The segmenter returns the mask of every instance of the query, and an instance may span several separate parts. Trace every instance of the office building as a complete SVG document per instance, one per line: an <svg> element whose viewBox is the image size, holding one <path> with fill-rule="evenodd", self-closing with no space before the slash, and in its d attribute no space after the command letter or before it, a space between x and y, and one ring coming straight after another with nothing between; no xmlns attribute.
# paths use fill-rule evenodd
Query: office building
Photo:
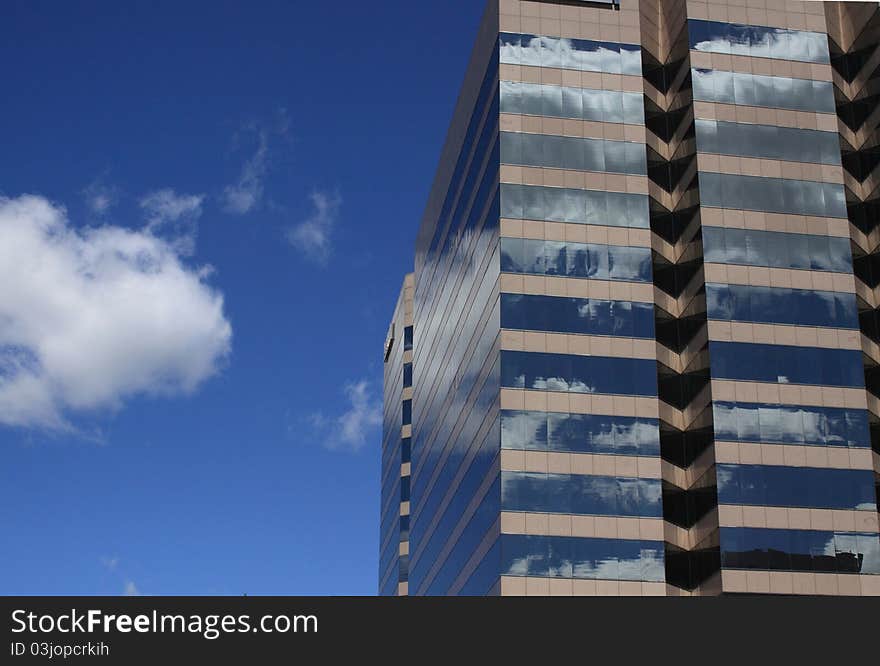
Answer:
<svg viewBox="0 0 880 666"><path fill-rule="evenodd" d="M411 436L413 329L413 305L414 275L408 274L404 279L384 347L384 381L380 540L380 554L379 571L380 593L385 596L406 596L408 588L410 477Z"/></svg>
<svg viewBox="0 0 880 666"><path fill-rule="evenodd" d="M880 474L880 237L878 226L880 15L879 3L778 0L629 0L590 2L488 1L418 235L412 276L407 278L386 348L381 592L417 595L699 595L744 594L880 595L880 545L877 497ZM411 346L398 331L413 330Z"/></svg>

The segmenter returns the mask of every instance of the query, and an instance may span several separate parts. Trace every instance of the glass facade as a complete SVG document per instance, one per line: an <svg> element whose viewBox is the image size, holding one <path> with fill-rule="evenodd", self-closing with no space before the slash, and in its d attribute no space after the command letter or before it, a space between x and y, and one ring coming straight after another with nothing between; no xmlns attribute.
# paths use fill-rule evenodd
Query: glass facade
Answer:
<svg viewBox="0 0 880 666"><path fill-rule="evenodd" d="M593 515L653 518L662 517L661 494L661 483L659 479L644 479L636 478L514 472L502 472L502 510L579 515Z"/></svg>
<svg viewBox="0 0 880 666"><path fill-rule="evenodd" d="M702 206L812 216L847 218L847 211L843 186L837 184L765 177L700 172L700 193Z"/></svg>
<svg viewBox="0 0 880 666"><path fill-rule="evenodd" d="M512 81L500 81L501 96L500 107L502 113L592 121L643 125L645 120L643 97L641 93L606 90L599 90Z"/></svg>
<svg viewBox="0 0 880 666"><path fill-rule="evenodd" d="M654 338L654 313L652 304L597 299L569 298L539 295L509 294L501 294L501 327L507 329L531 330L589 335Z"/></svg>
<svg viewBox="0 0 880 666"><path fill-rule="evenodd" d="M700 152L787 161L841 165L840 139L836 132L832 132L744 123L697 119L694 124Z"/></svg>
<svg viewBox="0 0 880 666"><path fill-rule="evenodd" d="M651 253L650 248L617 246L509 238L501 238L501 268L503 272L583 278L644 282L651 282Z"/></svg>
<svg viewBox="0 0 880 666"><path fill-rule="evenodd" d="M852 273L853 265L849 239L837 237L716 227L704 227L703 232L703 244L705 261L710 263L731 264L790 269Z"/></svg>
<svg viewBox="0 0 880 666"><path fill-rule="evenodd" d="M506 388L579 393L593 393L642 396L657 396L657 379L654 361L643 359L571 355L544 353L504 351L501 355L501 386Z"/></svg>
<svg viewBox="0 0 880 666"><path fill-rule="evenodd" d="M647 175L646 148L644 143L585 138L506 132L501 132L501 160L504 164L584 171L590 171L640 175Z"/></svg>
<svg viewBox="0 0 880 666"><path fill-rule="evenodd" d="M696 68L692 74L694 100L720 103L834 114L835 110L833 86L832 82L776 76L770 76L746 73Z"/></svg>
<svg viewBox="0 0 880 666"><path fill-rule="evenodd" d="M503 575L635 581L664 581L664 548L662 542L619 539L581 538L549 536L502 535L501 571Z"/></svg>
<svg viewBox="0 0 880 666"><path fill-rule="evenodd" d="M716 401L713 405L715 438L722 441L863 448L871 447L868 414L866 410L825 407L795 406L753 403Z"/></svg>
<svg viewBox="0 0 880 666"><path fill-rule="evenodd" d="M722 566L731 569L749 569L833 573L847 573L880 574L880 540L876 533L856 533L797 530L742 528L721 528Z"/></svg>
<svg viewBox="0 0 880 666"><path fill-rule="evenodd" d="M709 349L713 377L730 380L827 386L864 387L864 379L861 350L836 349L745 343L710 342Z"/></svg>
<svg viewBox="0 0 880 666"><path fill-rule="evenodd" d="M741 465L719 464L717 468L718 500L720 504L840 509L876 511L873 471L867 470L819 469L814 468L762 465Z"/></svg>
<svg viewBox="0 0 880 666"><path fill-rule="evenodd" d="M710 319L720 320L852 329L859 329L858 312L855 294L851 293L777 287L766 287L742 285L706 284L707 314ZM816 262L816 266L829 265L830 261L823 264ZM814 271L812 259L809 268Z"/></svg>
<svg viewBox="0 0 880 666"><path fill-rule="evenodd" d="M803 31L774 27L743 25L714 21L691 19L688 23L690 48L694 50L715 53L829 64L830 60L827 37L824 33Z"/></svg>
<svg viewBox="0 0 880 666"><path fill-rule="evenodd" d="M501 185L501 216L510 219L524 219L619 227L648 228L650 224L649 215L649 201L647 196L638 194L512 184Z"/></svg>
<svg viewBox="0 0 880 666"><path fill-rule="evenodd" d="M642 76L641 50L638 45L626 44L580 39L572 39L524 34L502 33L499 38L501 64L507 64L617 74L624 74L638 76Z"/></svg>
<svg viewBox="0 0 880 666"><path fill-rule="evenodd" d="M849 99L874 46L857 41L860 55L842 49L860 29L848 3L828 21L821 3L791 3L769 10L736 10L719 0L665 7L639 0L554 6L508 0L489 3L416 240L410 320L394 320L400 345L387 348L379 560L381 593L424 595L687 594L880 594L880 516L872 451L880 451L875 339L878 316L873 307L875 207L855 184L874 172L877 139L863 125L876 109L872 73L864 91ZM871 137L854 149L846 131ZM756 23L709 20L727 14ZM860 233L846 233L846 219L853 219Z"/></svg>
<svg viewBox="0 0 880 666"><path fill-rule="evenodd" d="M501 414L501 444L503 449L656 457L660 455L659 421L655 419L591 414L550 413L529 411L504 410Z"/></svg>

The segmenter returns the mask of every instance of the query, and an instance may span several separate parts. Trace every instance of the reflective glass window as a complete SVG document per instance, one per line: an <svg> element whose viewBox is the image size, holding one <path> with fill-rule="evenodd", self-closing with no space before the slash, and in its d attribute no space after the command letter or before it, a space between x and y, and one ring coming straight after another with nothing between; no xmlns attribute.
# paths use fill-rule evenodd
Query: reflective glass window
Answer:
<svg viewBox="0 0 880 666"><path fill-rule="evenodd" d="M849 238L826 236L816 236L757 230L704 226L702 231L704 258L706 262L713 263L760 266L766 267L851 273L852 269L852 254Z"/></svg>
<svg viewBox="0 0 880 666"><path fill-rule="evenodd" d="M601 171L639 175L645 175L647 171L647 161L644 144L640 143L587 138L505 132L501 132L501 162L506 164L573 170Z"/></svg>
<svg viewBox="0 0 880 666"><path fill-rule="evenodd" d="M843 186L838 184L776 178L700 172L699 177L701 203L706 206L714 207L816 216L846 218L847 212Z"/></svg>
<svg viewBox="0 0 880 666"><path fill-rule="evenodd" d="M841 163L838 132L831 132L743 123L697 119L695 123L698 151L709 153L759 158L836 165Z"/></svg>
<svg viewBox="0 0 880 666"><path fill-rule="evenodd" d="M642 70L640 48L634 45L588 40L538 36L527 34L501 33L499 41L499 55L501 63L530 66L536 66L641 76Z"/></svg>
<svg viewBox="0 0 880 666"><path fill-rule="evenodd" d="M643 94L634 92L608 91L522 82L500 81L500 109L502 113L542 116L614 123L644 124L644 111Z"/></svg>
<svg viewBox="0 0 880 666"><path fill-rule="evenodd" d="M648 195L563 188L510 184L501 184L501 217L509 219L525 219L635 228L650 228Z"/></svg>
<svg viewBox="0 0 880 666"><path fill-rule="evenodd" d="M656 419L584 414L551 413L527 411L510 411L504 410L501 416L502 448L520 450L548 451L657 457L660 453L659 423Z"/></svg>
<svg viewBox="0 0 880 666"><path fill-rule="evenodd" d="M541 275L555 275L582 278L644 282L651 282L651 248L598 245L525 239L501 238L501 270L505 272Z"/></svg>
<svg viewBox="0 0 880 666"><path fill-rule="evenodd" d="M717 469L719 504L840 509L877 511L874 487L873 472L869 470L833 469L763 465L748 465L718 464Z"/></svg>
<svg viewBox="0 0 880 666"><path fill-rule="evenodd" d="M769 76L709 69L692 69L694 100L825 113L835 113L836 109L832 82Z"/></svg>
<svg viewBox="0 0 880 666"><path fill-rule="evenodd" d="M858 312L855 293L792 289L777 287L762 287L743 285L706 284L707 313L710 319L733 321L741 321L855 329L859 329Z"/></svg>
<svg viewBox="0 0 880 666"><path fill-rule="evenodd" d="M652 396L657 394L656 364L652 361L644 359L618 358L525 352L501 351L501 381L503 387L565 392Z"/></svg>
<svg viewBox="0 0 880 666"><path fill-rule="evenodd" d="M602 335L647 338L654 338L654 324L653 305L646 303L592 299L571 298L535 295L509 294L505 293L501 295L501 327L511 329L545 331L591 335Z"/></svg>
<svg viewBox="0 0 880 666"><path fill-rule="evenodd" d="M613 516L627 516L645 518L658 518L662 516L660 480L605 476L591 476L568 474L544 474L529 472L501 472L501 510L582 515Z"/></svg>
<svg viewBox="0 0 880 666"><path fill-rule="evenodd" d="M864 387L864 378L861 351L854 350L727 342L709 342L709 352L711 363L711 373L714 378L745 381L833 386Z"/></svg>
<svg viewBox="0 0 880 666"><path fill-rule="evenodd" d="M501 538L501 575L509 576L559 577L581 579L624 580L661 582L665 580L664 547L662 542L641 540L606 539L551 536L513 535L503 534Z"/></svg>
<svg viewBox="0 0 880 666"><path fill-rule="evenodd" d="M688 26L691 50L715 53L790 60L815 63L830 64L827 36L822 33L802 31L782 28L746 25L695 19L688 19Z"/></svg>

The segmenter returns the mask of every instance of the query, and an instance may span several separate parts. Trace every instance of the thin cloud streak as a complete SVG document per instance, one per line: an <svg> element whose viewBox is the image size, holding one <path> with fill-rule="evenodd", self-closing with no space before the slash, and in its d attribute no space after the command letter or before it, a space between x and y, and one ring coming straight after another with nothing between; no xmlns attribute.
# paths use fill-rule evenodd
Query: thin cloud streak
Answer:
<svg viewBox="0 0 880 666"><path fill-rule="evenodd" d="M179 194L170 188L164 188L150 193L141 198L139 204L146 217L146 229L154 235L164 238L170 242L180 254L189 256L194 253L198 230L198 222L203 212L204 195Z"/></svg>
<svg viewBox="0 0 880 666"><path fill-rule="evenodd" d="M333 232L338 220L339 213L342 205L342 197L337 193L331 194L315 191L310 196L313 208L312 214L305 220L287 230L286 236L289 243L296 248L308 259L320 265L326 265L333 251Z"/></svg>

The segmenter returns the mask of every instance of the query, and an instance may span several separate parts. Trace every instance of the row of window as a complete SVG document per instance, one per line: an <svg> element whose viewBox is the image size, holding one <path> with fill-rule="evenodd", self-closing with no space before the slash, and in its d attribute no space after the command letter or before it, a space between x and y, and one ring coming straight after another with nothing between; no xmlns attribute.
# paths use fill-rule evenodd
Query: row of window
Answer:
<svg viewBox="0 0 880 666"><path fill-rule="evenodd" d="M501 238L501 272L625 281L650 282L652 263L650 248L605 245L509 238Z"/></svg>
<svg viewBox="0 0 880 666"><path fill-rule="evenodd" d="M722 441L753 442L782 444L863 448L871 447L867 411L827 407L790 406L755 403L713 402L715 439Z"/></svg>
<svg viewBox="0 0 880 666"><path fill-rule="evenodd" d="M695 19L688 19L689 47L694 50L715 53L788 60L826 64L830 63L828 39L824 33L802 31L783 28L746 25Z"/></svg>
<svg viewBox="0 0 880 666"><path fill-rule="evenodd" d="M511 219L522 219L634 228L650 228L649 200L647 195L578 189L510 184L501 184L501 217Z"/></svg>
<svg viewBox="0 0 880 666"><path fill-rule="evenodd" d="M571 170L616 173L635 175L647 175L646 147L644 143L600 139L511 132L501 132L501 162L505 164Z"/></svg>
<svg viewBox="0 0 880 666"><path fill-rule="evenodd" d="M745 123L696 119L695 124L698 151L708 153L788 161L837 165L841 163L840 141L837 132L832 132Z"/></svg>
<svg viewBox="0 0 880 666"><path fill-rule="evenodd" d="M704 172L699 172L700 200L704 206L823 217L847 218L847 212L844 188L839 184L787 179Z"/></svg>
<svg viewBox="0 0 880 666"><path fill-rule="evenodd" d="M510 535L501 535L502 546L501 574L507 576L555 577L564 578L663 582L665 578L664 563L664 546L662 542L648 541L548 536Z"/></svg>
<svg viewBox="0 0 880 666"><path fill-rule="evenodd" d="M642 75L642 62L640 46L635 45L589 40L540 36L512 33L500 33L499 63L507 64L556 68L617 74Z"/></svg>
<svg viewBox="0 0 880 666"><path fill-rule="evenodd" d="M502 293L500 306L501 328L591 335L654 338L654 313L652 304L626 301L582 298L571 298L540 295L526 295Z"/></svg>
<svg viewBox="0 0 880 666"><path fill-rule="evenodd" d="M655 419L585 414L551 413L531 411L501 411L501 445L503 449L602 454L655 457L660 455L659 422Z"/></svg>
<svg viewBox="0 0 880 666"><path fill-rule="evenodd" d="M829 573L851 573L880 574L880 541L877 534L746 528L721 528L720 535L722 564L723 568L795 571Z"/></svg>
<svg viewBox="0 0 880 666"><path fill-rule="evenodd" d="M709 349L712 376L718 379L793 384L852 387L859 388L864 387L864 376L861 351L857 350L820 348L746 343L710 342Z"/></svg>
<svg viewBox="0 0 880 666"><path fill-rule="evenodd" d="M782 466L718 464L717 468L718 500L720 504L861 510L877 511L872 470L832 469Z"/></svg>
<svg viewBox="0 0 880 666"><path fill-rule="evenodd" d="M506 388L582 393L647 396L657 396L656 361L646 359L612 358L593 356L576 356L560 354L502 351L501 356L501 385Z"/></svg>
<svg viewBox="0 0 880 666"><path fill-rule="evenodd" d="M851 293L740 285L706 284L707 313L710 319L720 320L858 329L859 325L857 304L855 294Z"/></svg>
<svg viewBox="0 0 880 666"><path fill-rule="evenodd" d="M645 120L643 94L636 92L626 92L607 90L598 90L522 82L500 81L501 104L500 110L505 113L604 122L643 125Z"/></svg>
<svg viewBox="0 0 880 666"><path fill-rule="evenodd" d="M852 253L849 238L746 229L715 227L702 227L704 261L714 263L848 273L852 272Z"/></svg>
<svg viewBox="0 0 880 666"><path fill-rule="evenodd" d="M636 517L662 517L661 480L655 479L518 472L502 472L502 509L508 511L585 515Z"/></svg>
<svg viewBox="0 0 880 666"><path fill-rule="evenodd" d="M826 113L836 113L836 107L832 82L744 73L705 69L692 69L693 96L695 100L721 103Z"/></svg>

